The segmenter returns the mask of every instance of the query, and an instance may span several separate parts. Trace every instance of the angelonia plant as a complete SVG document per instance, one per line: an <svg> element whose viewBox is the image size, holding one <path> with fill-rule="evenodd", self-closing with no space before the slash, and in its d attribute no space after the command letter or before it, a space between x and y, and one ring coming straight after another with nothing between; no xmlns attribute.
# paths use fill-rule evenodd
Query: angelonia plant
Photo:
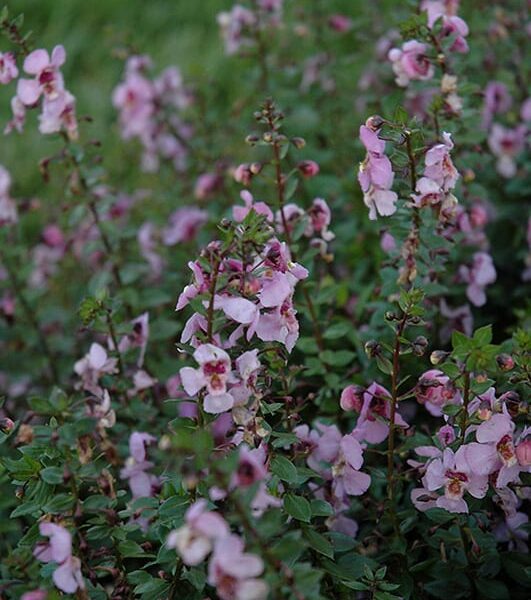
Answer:
<svg viewBox="0 0 531 600"><path fill-rule="evenodd" d="M60 44L46 50L8 7L0 15L0 87L11 95L4 145L15 147L28 135L46 136L48 154L22 166L37 173L33 187L3 153L0 178L0 598L31 600L77 599L269 600L476 598L499 600L531 597L531 560L528 551L531 468L529 283L531 279L530 154L531 94L526 49L531 27L526 2L461 3L451 0L393 3L386 18L373 6L291 0L245 0L218 13L219 47L237 80L210 79L174 65L164 66L121 42L115 49L122 73L106 96L116 125L105 131L127 158L127 169L107 153L109 139L95 137L89 102L75 92L82 74L68 70L69 49Z"/></svg>

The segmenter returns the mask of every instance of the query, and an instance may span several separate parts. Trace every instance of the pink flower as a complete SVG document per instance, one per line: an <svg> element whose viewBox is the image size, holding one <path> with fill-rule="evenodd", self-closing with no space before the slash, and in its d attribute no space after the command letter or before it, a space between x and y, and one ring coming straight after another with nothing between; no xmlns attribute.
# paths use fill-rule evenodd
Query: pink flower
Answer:
<svg viewBox="0 0 531 600"><path fill-rule="evenodd" d="M98 385L99 378L105 374L113 374L117 372L117 359L108 357L106 350L99 343L93 343L90 348L89 352L86 356L75 363L74 368L75 373L79 375L82 380L83 388L94 393L99 396L101 391Z"/></svg>
<svg viewBox="0 0 531 600"><path fill-rule="evenodd" d="M385 154L385 142L378 137L377 133L365 125L360 127L360 138L367 151L365 160L360 164L358 176L358 180L364 194L364 202L369 209L369 219L375 220L378 214L388 217L396 212L395 204L398 198L397 194L391 190L394 178L391 162Z"/></svg>
<svg viewBox="0 0 531 600"><path fill-rule="evenodd" d="M62 130L66 130L69 139L74 140L78 139L78 125L76 115L76 101L73 95L66 90L52 101L44 101L41 114L39 117L39 131L43 134L49 134L58 132Z"/></svg>
<svg viewBox="0 0 531 600"><path fill-rule="evenodd" d="M417 194L411 194L414 205L417 207L429 206L438 204L442 202L446 194L441 189L439 183L427 177L422 177L417 181L416 190Z"/></svg>
<svg viewBox="0 0 531 600"><path fill-rule="evenodd" d="M15 57L13 53L9 52L4 53L0 52L0 84L8 84L14 79L18 77L18 70L16 64Z"/></svg>
<svg viewBox="0 0 531 600"><path fill-rule="evenodd" d="M379 443L386 439L389 431L389 427L388 423L391 413L391 395L385 388L374 382L363 392L363 403L354 434L358 439L364 440L370 443ZM408 425L397 411L395 413L395 423L400 427L408 428Z"/></svg>
<svg viewBox="0 0 531 600"><path fill-rule="evenodd" d="M175 548L185 564L191 566L199 565L212 550L215 540L224 538L230 534L228 525L218 513L207 510L207 500L200 499L189 507L185 515L185 524L180 528L171 532L167 539L167 547Z"/></svg>
<svg viewBox="0 0 531 600"><path fill-rule="evenodd" d="M388 254L396 250L397 245L394 236L387 231L384 231L381 236L380 241L380 245L383 251Z"/></svg>
<svg viewBox="0 0 531 600"><path fill-rule="evenodd" d="M129 449L130 455L126 462L125 466L120 472L120 478L128 480L133 499L144 497L149 497L153 494L153 489L158 483L158 479L147 472L154 464L147 461L146 446L157 441L154 437L149 434L141 432L133 432L130 437L129 442Z"/></svg>
<svg viewBox="0 0 531 600"><path fill-rule="evenodd" d="M496 81L490 81L485 88L484 93L484 104L482 116L482 125L486 130L490 127L494 114L504 114L509 110L512 104L512 99L507 86L503 83Z"/></svg>
<svg viewBox="0 0 531 600"><path fill-rule="evenodd" d="M208 576L208 583L216 588L217 593L221 600L266 600L268 593L268 586L261 580L256 578L263 572L263 562L258 556L243 552L244 546L242 539L235 535L229 535L216 541L213 554L209 563Z"/></svg>
<svg viewBox="0 0 531 600"><path fill-rule="evenodd" d="M339 449L339 453L332 467L332 474L333 478L332 487L333 494L338 498L343 498L345 494L349 496L355 496L363 494L369 488L371 480L369 475L360 471L363 463L363 449L359 442L351 435L346 435L341 438Z"/></svg>
<svg viewBox="0 0 531 600"><path fill-rule="evenodd" d="M344 15L340 14L334 14L329 17L328 21L328 25L335 31L339 33L343 33L349 31L352 26L352 20L348 17Z"/></svg>
<svg viewBox="0 0 531 600"><path fill-rule="evenodd" d="M467 41L465 39L469 32L468 26L464 20L457 16L444 16L441 32L443 37L454 36L454 41L450 47L450 51L461 53L467 53L469 49Z"/></svg>
<svg viewBox="0 0 531 600"><path fill-rule="evenodd" d="M296 316L297 312L294 308L291 299L288 299L279 306L268 312L261 313L256 328L256 335L263 341L277 341L284 344L289 352L292 351L299 336L299 325Z"/></svg>
<svg viewBox="0 0 531 600"><path fill-rule="evenodd" d="M456 437L454 428L450 425L445 425L439 429L436 435L439 440L443 446L447 446L451 444L455 441Z"/></svg>
<svg viewBox="0 0 531 600"><path fill-rule="evenodd" d="M476 431L476 438L478 443L467 444L466 456L469 463L478 474L488 475L497 471L496 487L505 487L510 483L518 480L520 471L524 470L529 471L529 466L523 466L519 463L515 448L514 438L513 440L514 424L509 415L504 413L496 413L478 427Z"/></svg>
<svg viewBox="0 0 531 600"><path fill-rule="evenodd" d="M51 58L46 50L40 49L33 51L25 58L23 68L26 73L35 76L33 80L25 79L19 79L17 87L17 95L25 106L30 106L36 104L42 94L46 100L51 101L57 100L64 91L64 81L59 69L64 64L66 57L65 49L62 45L58 45L53 49Z"/></svg>
<svg viewBox="0 0 531 600"><path fill-rule="evenodd" d="M497 274L493 264L492 257L488 254L484 252L478 252L473 255L473 262L471 266L466 266L462 265L459 270L460 279L467 284L466 294L470 302L476 306L483 306L486 302L485 288L496 281Z"/></svg>
<svg viewBox="0 0 531 600"><path fill-rule="evenodd" d="M422 0L421 5L421 10L428 12L428 26L432 28L437 19L444 16L453 16L457 14L460 0Z"/></svg>
<svg viewBox="0 0 531 600"><path fill-rule="evenodd" d="M447 323L442 327L440 335L443 342L448 341L451 337L452 330L456 330L466 334L468 336L472 335L473 323L473 317L471 312L470 305L466 304L453 308L448 305L443 298L440 303L440 314L447 319Z"/></svg>
<svg viewBox="0 0 531 600"><path fill-rule="evenodd" d="M208 212L195 207L182 207L170 215L169 220L169 224L162 231L162 241L167 246L172 246L178 243L188 242L194 240L202 226L208 221Z"/></svg>
<svg viewBox="0 0 531 600"><path fill-rule="evenodd" d="M16 206L14 202L9 195L9 190L11 183L11 178L9 172L4 167L0 165L0 227L7 225L12 225L18 221L18 216Z"/></svg>
<svg viewBox="0 0 531 600"><path fill-rule="evenodd" d="M61 229L57 225L51 224L46 226L43 230L42 235L43 240L48 246L53 247L64 247L65 243L64 235Z"/></svg>
<svg viewBox="0 0 531 600"><path fill-rule="evenodd" d="M114 105L120 112L120 122L123 139L128 139L132 137L144 137L150 133L151 125L151 119L154 109L153 103L154 93L154 89L152 83L137 70L133 70L130 66L132 60L139 57L131 57L128 62L128 69L126 73L125 81L117 86L113 92L112 100Z"/></svg>
<svg viewBox="0 0 531 600"><path fill-rule="evenodd" d="M158 279L161 275L165 264L165 262L161 255L156 251L157 245L156 237L157 233L154 225L150 222L146 222L138 229L137 238L141 254L148 263L150 270L150 278L154 280Z"/></svg>
<svg viewBox="0 0 531 600"><path fill-rule="evenodd" d="M235 54L243 47L247 47L253 45L253 40L245 34L250 33L250 29L256 25L256 17L254 12L238 4L233 6L230 12L222 12L217 15L217 22L221 29L221 34L224 41L226 54L231 55Z"/></svg>
<svg viewBox="0 0 531 600"><path fill-rule="evenodd" d="M509 178L513 177L516 173L516 168L515 157L524 149L527 130L526 125L520 125L512 129L506 128L498 124L494 124L489 135L488 142L491 151L497 159L497 172L504 177Z"/></svg>
<svg viewBox="0 0 531 600"><path fill-rule="evenodd" d="M213 195L217 191L218 191L223 184L223 178L217 173L202 173L196 181L194 189L194 195L196 199L203 200Z"/></svg>
<svg viewBox="0 0 531 600"><path fill-rule="evenodd" d="M137 362L137 367L140 368L143 364L149 336L149 313L146 312L135 319L131 321L132 331L121 339L118 345L118 349L120 353L124 353L128 351L132 348L140 348L139 356ZM114 349L111 344L111 349Z"/></svg>
<svg viewBox="0 0 531 600"><path fill-rule="evenodd" d="M59 563L52 576L55 584L58 588L66 593L72 594L78 589L84 589L85 587L81 571L81 561L76 557L72 556L72 545L71 534L64 527L48 522L42 522L39 526L39 531L41 535L49 538L49 542L39 542L34 549L34 556L44 563L53 562Z"/></svg>
<svg viewBox="0 0 531 600"><path fill-rule="evenodd" d="M268 472L265 466L266 459L267 457L263 446L250 450L244 444L240 448L238 465L232 479L231 484L234 487L248 487L256 482L264 480L268 476Z"/></svg>
<svg viewBox="0 0 531 600"><path fill-rule="evenodd" d="M204 410L209 413L217 414L231 409L234 403L234 399L227 391L227 383L231 374L231 362L228 353L212 344L208 343L198 347L193 354L194 358L200 365L197 369L186 367L180 369L180 375L183 386L188 395L192 397L196 396L199 391L205 387L207 388L207 393L204 399Z"/></svg>
<svg viewBox="0 0 531 600"><path fill-rule="evenodd" d="M518 461L521 466L527 467L531 466L531 439L526 439L518 444L515 451Z"/></svg>
<svg viewBox="0 0 531 600"><path fill-rule="evenodd" d="M24 105L18 97L19 96L14 96L11 101L12 118L6 125L4 130L4 134L8 134L15 130L19 133L23 131L26 115L26 109Z"/></svg>
<svg viewBox="0 0 531 600"><path fill-rule="evenodd" d="M429 463L425 475L422 480L425 487L430 493L443 489L444 495L437 497L436 506L455 513L468 513L468 507L464 497L465 491L477 498L484 498L488 488L488 476L477 473L471 466L467 460L467 447L463 446L455 453L447 447L443 452L442 458L436 458Z"/></svg>
<svg viewBox="0 0 531 600"><path fill-rule="evenodd" d="M455 387L448 376L444 375L442 371L436 369L432 369L424 373L419 379L416 389L416 397L418 402L425 405L427 410L434 416L442 416L443 412L443 407L449 404L460 404L462 400L460 393Z"/></svg>
<svg viewBox="0 0 531 600"><path fill-rule="evenodd" d="M246 217L250 211L254 211L257 213L265 216L268 222L272 223L274 219L273 213L266 203L260 201L255 203L251 193L245 189L239 193L246 206L234 206L232 210L234 220L241 223Z"/></svg>
<svg viewBox="0 0 531 600"><path fill-rule="evenodd" d="M450 156L450 152L454 146L449 133L443 131L443 143L434 146L428 150L425 156L425 166L424 176L434 181L446 192L454 188L459 177L459 174L452 161Z"/></svg>
<svg viewBox="0 0 531 600"><path fill-rule="evenodd" d="M392 64L393 70L396 76L396 84L402 87L406 87L411 80L428 80L432 78L434 73L434 67L426 55L427 49L426 45L415 40L411 40L403 44L402 49L394 48L389 51L388 57Z"/></svg>
<svg viewBox="0 0 531 600"><path fill-rule="evenodd" d="M329 207L325 200L321 198L315 198L312 203L312 206L308 209L307 213L310 218L310 221L305 231L305 235L309 237L317 234L320 235L323 240L330 241L335 237L333 233L328 230L331 220L331 212Z"/></svg>

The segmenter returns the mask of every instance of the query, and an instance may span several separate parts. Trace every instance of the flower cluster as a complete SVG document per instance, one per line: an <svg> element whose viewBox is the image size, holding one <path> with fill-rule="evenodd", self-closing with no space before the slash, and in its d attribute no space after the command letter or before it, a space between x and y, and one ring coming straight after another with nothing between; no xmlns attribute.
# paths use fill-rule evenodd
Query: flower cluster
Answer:
<svg viewBox="0 0 531 600"><path fill-rule="evenodd" d="M192 96L184 85L180 71L177 67L167 67L157 78L149 79L149 71L152 66L150 58L146 56L134 55L129 58L126 63L124 80L113 91L113 104L118 111L122 137L126 140L138 138L143 148L142 167L147 172L157 172L161 160L171 162L178 171L186 168L188 153L188 142L192 134L191 126L179 115L192 103Z"/></svg>

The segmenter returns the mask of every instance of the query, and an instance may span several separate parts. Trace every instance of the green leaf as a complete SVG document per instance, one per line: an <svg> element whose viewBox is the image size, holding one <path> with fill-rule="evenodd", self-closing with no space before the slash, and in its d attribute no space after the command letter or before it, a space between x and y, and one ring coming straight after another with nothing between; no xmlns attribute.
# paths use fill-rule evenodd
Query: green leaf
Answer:
<svg viewBox="0 0 531 600"><path fill-rule="evenodd" d="M391 375L393 371L393 366L390 360L384 356L378 355L376 357L377 368L378 366L379 370L386 374Z"/></svg>
<svg viewBox="0 0 531 600"><path fill-rule="evenodd" d="M307 499L301 496L297 496L292 494L286 494L284 497L284 508L288 514L298 520L306 522L310 522L311 516L311 506Z"/></svg>
<svg viewBox="0 0 531 600"><path fill-rule="evenodd" d="M334 554L333 547L329 540L315 530L305 527L303 531L303 534L312 548L321 554L330 558L333 558Z"/></svg>
<svg viewBox="0 0 531 600"><path fill-rule="evenodd" d="M473 339L477 348L480 348L488 344L492 341L492 325L487 325L482 327L474 332Z"/></svg>
<svg viewBox="0 0 531 600"><path fill-rule="evenodd" d="M271 470L273 474L277 475L280 479L289 483L297 483L297 469L288 459L283 456L276 456L271 463Z"/></svg>
<svg viewBox="0 0 531 600"><path fill-rule="evenodd" d="M311 508L312 516L331 516L334 514L334 510L332 506L327 502L323 500L319 499L311 499Z"/></svg>
<svg viewBox="0 0 531 600"><path fill-rule="evenodd" d="M490 579L483 579L478 578L474 582L477 589L483 597L493 600L509 600L510 594L506 585L502 581Z"/></svg>
<svg viewBox="0 0 531 600"><path fill-rule="evenodd" d="M56 467L48 467L40 470L40 476L45 483L54 484L59 484L63 483L64 479L64 472L62 468Z"/></svg>
<svg viewBox="0 0 531 600"><path fill-rule="evenodd" d="M439 524L443 524L452 520L455 518L455 514L449 512L444 509L440 508L432 508L425 511L425 515L431 520Z"/></svg>

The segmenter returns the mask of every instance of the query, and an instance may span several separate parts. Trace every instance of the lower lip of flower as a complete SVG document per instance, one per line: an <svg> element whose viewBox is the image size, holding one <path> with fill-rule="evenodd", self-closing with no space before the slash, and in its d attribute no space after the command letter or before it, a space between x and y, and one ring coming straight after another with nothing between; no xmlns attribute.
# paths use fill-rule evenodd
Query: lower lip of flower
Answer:
<svg viewBox="0 0 531 600"><path fill-rule="evenodd" d="M459 499L463 497L464 489L464 484L468 482L468 477L463 473L451 470L447 470L445 474L448 480L445 485L446 494L449 498L454 499Z"/></svg>

